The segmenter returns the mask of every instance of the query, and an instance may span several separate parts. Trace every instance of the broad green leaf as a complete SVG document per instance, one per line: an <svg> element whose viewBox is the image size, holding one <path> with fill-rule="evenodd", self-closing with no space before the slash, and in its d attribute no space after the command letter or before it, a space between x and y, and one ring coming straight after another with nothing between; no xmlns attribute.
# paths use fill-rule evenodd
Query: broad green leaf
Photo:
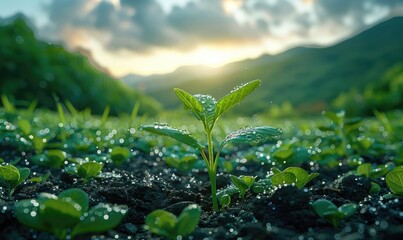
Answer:
<svg viewBox="0 0 403 240"><path fill-rule="evenodd" d="M4 166L0 166L0 185L13 189L18 185L20 177L20 173L17 168L12 165L6 165Z"/></svg>
<svg viewBox="0 0 403 240"><path fill-rule="evenodd" d="M247 186L248 188L252 187L252 186L255 182L255 177L253 176L240 176L240 179L244 181L244 182Z"/></svg>
<svg viewBox="0 0 403 240"><path fill-rule="evenodd" d="M103 165L102 163L92 162L87 162L82 164L77 167L77 174L81 177L88 179L89 178L98 176L103 167Z"/></svg>
<svg viewBox="0 0 403 240"><path fill-rule="evenodd" d="M291 157L294 153L293 149L279 149L275 151L272 156L275 158L282 160L285 160Z"/></svg>
<svg viewBox="0 0 403 240"><path fill-rule="evenodd" d="M201 119L205 124L205 125L209 130L212 127L215 121L215 111L217 102L213 97L209 95L204 95L198 94L193 96L202 104L203 110L200 114Z"/></svg>
<svg viewBox="0 0 403 240"><path fill-rule="evenodd" d="M280 129L267 126L260 126L262 127L247 128L239 130L234 131L227 135L221 145L221 148L228 143L240 143L253 142L258 143L266 140L270 138L278 136L282 134L282 132Z"/></svg>
<svg viewBox="0 0 403 240"><path fill-rule="evenodd" d="M61 192L57 197L67 202L73 201L73 202L78 204L79 205L81 209L80 210L81 214L82 214L88 211L89 205L89 203L88 194L82 190L78 188L71 188Z"/></svg>
<svg viewBox="0 0 403 240"><path fill-rule="evenodd" d="M222 197L223 195L227 195L232 196L234 194L239 193L239 189L233 186L230 186L226 188L221 190L218 193L217 191L217 195L218 199Z"/></svg>
<svg viewBox="0 0 403 240"><path fill-rule="evenodd" d="M331 202L331 201L324 199L320 199L315 201L311 204L317 214L322 218L324 218L325 214L327 214L337 212L339 211L336 205Z"/></svg>
<svg viewBox="0 0 403 240"><path fill-rule="evenodd" d="M295 184L297 180L296 181L296 177L293 173L289 172L279 172L281 173L277 173L272 176L271 177L271 181L273 186L281 186L286 184L287 185Z"/></svg>
<svg viewBox="0 0 403 240"><path fill-rule="evenodd" d="M240 196L242 199L245 193L248 188L248 185L240 178L242 177L233 176L235 175L230 175L230 178L232 182L235 186L236 187L237 187L240 193Z"/></svg>
<svg viewBox="0 0 403 240"><path fill-rule="evenodd" d="M386 175L386 182L388 186L393 193L397 195L403 195L403 170L393 170Z"/></svg>
<svg viewBox="0 0 403 240"><path fill-rule="evenodd" d="M80 220L81 212L80 207L77 203L71 202L67 202L62 199L48 199L42 203L40 209L39 213L41 216L42 221L43 221L54 229L63 229L70 228L76 225Z"/></svg>
<svg viewBox="0 0 403 240"><path fill-rule="evenodd" d="M230 195L226 194L225 194L220 197L218 199L222 208L227 207L230 205L231 201L231 199Z"/></svg>
<svg viewBox="0 0 403 240"><path fill-rule="evenodd" d="M313 174L309 174L307 181L306 180L305 185L309 183L310 181L319 176L319 173L311 173Z"/></svg>
<svg viewBox="0 0 403 240"><path fill-rule="evenodd" d="M255 80L240 86L236 88L229 94L224 97L217 103L215 113L215 119L217 119L225 112L237 104L248 95L261 84L261 80Z"/></svg>
<svg viewBox="0 0 403 240"><path fill-rule="evenodd" d="M66 154L64 151L55 149L56 150L49 150L46 152L47 160L47 166L55 168L61 168L67 155Z"/></svg>
<svg viewBox="0 0 403 240"><path fill-rule="evenodd" d="M123 163L130 155L130 151L129 149L124 147L116 146L117 147L113 147L110 153L110 156L114 164L119 165Z"/></svg>
<svg viewBox="0 0 403 240"><path fill-rule="evenodd" d="M17 186L26 180L26 179L29 175L30 173L30 169L28 168L19 168L18 170L20 174L20 177L18 181Z"/></svg>
<svg viewBox="0 0 403 240"><path fill-rule="evenodd" d="M300 188L304 187L307 181L309 176L308 171L307 173L304 169L297 167L289 167L285 169L284 172L289 172L294 174L296 178L296 184L295 182L296 187L300 189Z"/></svg>
<svg viewBox="0 0 403 240"><path fill-rule="evenodd" d="M177 222L177 217L173 214L167 211L158 209L152 212L146 216L145 223L146 229L155 234L164 236L172 238L176 237L175 230L175 229Z"/></svg>
<svg viewBox="0 0 403 240"><path fill-rule="evenodd" d="M180 89L176 88L174 90L179 99L182 101L186 108L192 111L197 115L200 115L201 112L203 112L203 108L201 104L197 99L197 98L190 94Z"/></svg>
<svg viewBox="0 0 403 240"><path fill-rule="evenodd" d="M73 228L72 233L72 237L76 236L80 234L89 233L95 233L104 232L114 228L121 222L123 218L126 214L128 210L127 206L121 205L117 205L113 206L108 204L101 203L96 206L90 209L87 216L86 214L83 219Z"/></svg>
<svg viewBox="0 0 403 240"><path fill-rule="evenodd" d="M41 220L39 212L39 205L40 205L38 201L34 199L28 199L26 200L21 200L15 203L15 211L17 220L22 224L31 228L42 231L46 231L48 230L44 222Z"/></svg>
<svg viewBox="0 0 403 240"><path fill-rule="evenodd" d="M353 203L348 203L343 205L338 208L340 212L342 212L344 214L344 218L346 218L354 214L357 210L357 205Z"/></svg>
<svg viewBox="0 0 403 240"><path fill-rule="evenodd" d="M368 178L370 174L371 170L371 163L364 163L360 164L357 168L357 173L358 175L362 175Z"/></svg>
<svg viewBox="0 0 403 240"><path fill-rule="evenodd" d="M140 126L139 130L144 130L152 133L161 135L168 136L178 141L188 145L195 148L199 149L204 147L203 145L199 143L196 139L187 132L168 126L161 124L155 124L153 125L144 125Z"/></svg>
<svg viewBox="0 0 403 240"><path fill-rule="evenodd" d="M183 210L177 219L176 230L176 234L183 236L186 236L192 233L196 228L199 222L200 217L201 213L201 210L199 206L195 204L191 204Z"/></svg>

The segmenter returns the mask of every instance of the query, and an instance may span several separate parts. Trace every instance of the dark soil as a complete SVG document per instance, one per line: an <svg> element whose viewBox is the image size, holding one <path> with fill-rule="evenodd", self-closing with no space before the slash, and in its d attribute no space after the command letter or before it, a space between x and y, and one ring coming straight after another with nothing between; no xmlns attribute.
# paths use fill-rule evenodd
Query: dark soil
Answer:
<svg viewBox="0 0 403 240"><path fill-rule="evenodd" d="M280 188L272 194L258 195L249 191L243 200L233 197L230 208L216 213L212 212L208 174L203 171L195 171L186 175L175 169L168 168L163 161L156 160L140 153L118 169L113 165L106 165L103 172L110 173L110 177L92 179L88 183L55 169L46 183L27 183L17 188L15 193L11 199L0 195L0 239L53 239L52 235L31 230L19 224L13 215L13 204L17 200L37 197L40 192L58 193L72 187L81 188L89 194L91 207L100 202L127 205L130 209L126 217L117 228L102 235L90 236L82 236L78 239L159 239L143 229L145 215L156 209L165 209L178 215L184 207L192 203L200 205L203 211L198 228L188 239L292 239L300 240L307 239L349 239L403 239L403 199L390 199L386 200L381 197L385 193L387 188L383 181L379 182L384 190L377 194L369 194L371 185L368 179L351 175L335 179L334 176L345 174L345 168L321 169L320 175L305 188L299 190L292 186ZM351 202L359 204L359 209L354 215L343 221L338 228L334 228L316 215L309 202L322 198L332 200L337 206ZM256 175L260 177L270 170L268 166L258 166L252 163L247 163L247 167L237 169L233 174ZM227 173L220 173L217 180L219 189L231 184ZM32 172L39 174L45 173L48 169L32 166Z"/></svg>

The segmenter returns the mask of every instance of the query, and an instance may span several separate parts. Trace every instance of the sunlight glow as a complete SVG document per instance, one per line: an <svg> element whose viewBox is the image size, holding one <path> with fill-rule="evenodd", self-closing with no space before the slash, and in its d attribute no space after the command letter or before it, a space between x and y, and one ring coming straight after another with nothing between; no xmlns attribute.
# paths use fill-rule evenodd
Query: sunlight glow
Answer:
<svg viewBox="0 0 403 240"><path fill-rule="evenodd" d="M243 2L242 0L223 0L222 2L222 6L224 10L227 14L230 14L234 12L240 8L242 6Z"/></svg>

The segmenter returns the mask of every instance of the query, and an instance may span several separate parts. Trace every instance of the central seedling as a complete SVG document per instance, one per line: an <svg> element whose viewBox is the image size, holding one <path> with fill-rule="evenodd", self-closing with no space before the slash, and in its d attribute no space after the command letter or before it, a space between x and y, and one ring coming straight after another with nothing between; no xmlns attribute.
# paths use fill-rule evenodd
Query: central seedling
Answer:
<svg viewBox="0 0 403 240"><path fill-rule="evenodd" d="M268 138L278 136L282 133L280 129L267 126L241 129L230 133L216 149L214 149L212 132L217 121L225 112L237 104L260 85L260 80L255 80L236 88L227 95L217 102L212 96L199 94L192 95L180 89L176 88L174 90L176 94L183 103L186 109L190 110L196 118L202 122L206 136L207 148L187 132L162 124L158 124L141 126L140 129L161 135L168 136L199 150L202 157L206 164L210 179L213 207L214 211L219 211L216 191L216 174L219 154L221 150L227 143L260 142L267 140Z"/></svg>

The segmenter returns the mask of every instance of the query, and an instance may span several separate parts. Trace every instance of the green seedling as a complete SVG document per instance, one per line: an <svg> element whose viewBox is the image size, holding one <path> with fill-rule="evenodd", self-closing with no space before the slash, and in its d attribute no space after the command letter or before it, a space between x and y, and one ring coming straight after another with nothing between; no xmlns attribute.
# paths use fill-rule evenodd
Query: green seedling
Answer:
<svg viewBox="0 0 403 240"><path fill-rule="evenodd" d="M165 161L168 166L176 168L185 173L187 173L191 171L193 169L196 162L198 158L197 155L193 154L182 154L184 155L171 154L171 155L165 158Z"/></svg>
<svg viewBox="0 0 403 240"><path fill-rule="evenodd" d="M299 189L303 188L303 187L320 174L316 173L308 174L308 172L301 168L297 167L287 167L282 173L280 170L276 169L272 169L274 173L275 174L270 177L271 178L271 182L273 186L290 185L294 185Z"/></svg>
<svg viewBox="0 0 403 240"><path fill-rule="evenodd" d="M2 186L6 191L9 197L11 197L16 187L25 181L25 179L29 176L30 172L30 169L26 168L16 168L15 166L11 165L6 165L4 166L0 166L0 186Z"/></svg>
<svg viewBox="0 0 403 240"><path fill-rule="evenodd" d="M383 176L389 172L393 166L390 164L386 164L382 166L379 166L373 165L370 163L363 163L358 166L356 171L358 175L361 175L367 177L365 178L370 178L375 179Z"/></svg>
<svg viewBox="0 0 403 240"><path fill-rule="evenodd" d="M255 177L251 176L239 176L239 177L232 175L230 175L230 178L235 187L238 189L240 198L243 199L245 194L247 190L251 189L251 188L255 182Z"/></svg>
<svg viewBox="0 0 403 240"><path fill-rule="evenodd" d="M314 210L320 217L333 225L333 227L338 227L339 225L342 220L347 218L354 214L358 208L356 204L352 203L345 204L339 207L338 207L333 203L330 201L323 199L319 199L312 203L311 204L314 209Z"/></svg>
<svg viewBox="0 0 403 240"><path fill-rule="evenodd" d="M386 183L387 185L390 189L393 194L392 196L397 197L403 197L403 167L401 166L399 167L397 167L386 175Z"/></svg>
<svg viewBox="0 0 403 240"><path fill-rule="evenodd" d="M49 150L44 153L46 154L39 154L32 157L31 160L34 163L39 166L49 167L53 168L58 169L62 168L66 159L67 153L61 150L53 149L55 150Z"/></svg>
<svg viewBox="0 0 403 240"><path fill-rule="evenodd" d="M222 209L229 207L229 206L231 202L231 196L227 194L223 194L222 196L218 196L218 199L221 206L221 210Z"/></svg>
<svg viewBox="0 0 403 240"><path fill-rule="evenodd" d="M102 163L94 162L84 162L77 167L77 175L83 178L84 180L84 182L86 182L91 178L97 177L100 173L103 167L103 165Z"/></svg>
<svg viewBox="0 0 403 240"><path fill-rule="evenodd" d="M145 229L155 234L172 239L182 239L179 237L184 237L192 233L196 228L199 222L201 211L200 207L195 204L192 204L185 208L184 208L178 217L171 213L167 211L159 209L152 212L146 216L145 223Z"/></svg>
<svg viewBox="0 0 403 240"><path fill-rule="evenodd" d="M124 147L120 147L119 146L112 148L112 149L110 153L110 157L112 161L116 166L120 166L130 155L130 150Z"/></svg>
<svg viewBox="0 0 403 240"><path fill-rule="evenodd" d="M214 211L219 211L216 193L216 174L219 156L222 148L229 143L238 143L253 142L258 143L266 140L269 138L281 135L282 131L279 129L267 126L257 127L251 127L231 132L216 149L214 149L213 138L213 129L218 119L227 111L236 105L260 85L260 80L254 80L237 88L217 102L211 95L192 95L178 88L174 89L175 93L185 106L185 108L191 111L196 118L202 122L207 140L207 148L187 132L162 124L157 123L153 125L140 126L140 130L145 130L149 132L170 137L199 150L208 170L211 188L211 192Z"/></svg>
<svg viewBox="0 0 403 240"><path fill-rule="evenodd" d="M43 176L38 176L30 178L28 181L38 183L43 183L47 181L51 173L50 171L47 171L46 174L42 175Z"/></svg>
<svg viewBox="0 0 403 240"><path fill-rule="evenodd" d="M127 206L121 205L113 205L101 203L89 209L89 201L87 193L78 188L73 188L61 192L58 196L47 193L41 193L37 199L33 199L21 200L15 204L15 208L16 216L19 222L33 229L50 233L60 239L72 239L78 235L90 233L98 233L107 231L117 226L126 214L128 210Z"/></svg>

